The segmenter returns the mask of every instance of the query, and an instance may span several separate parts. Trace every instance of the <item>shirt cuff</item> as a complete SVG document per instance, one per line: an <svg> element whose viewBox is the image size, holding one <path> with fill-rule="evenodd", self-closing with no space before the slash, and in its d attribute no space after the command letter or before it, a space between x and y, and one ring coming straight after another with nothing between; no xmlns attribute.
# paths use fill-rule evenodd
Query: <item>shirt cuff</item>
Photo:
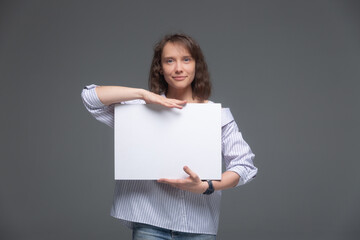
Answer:
<svg viewBox="0 0 360 240"><path fill-rule="evenodd" d="M85 86L82 92L83 94L83 99L92 107L96 108L100 108L105 106L106 105L102 103L98 97L95 88L98 86L94 84L92 84L90 85Z"/></svg>
<svg viewBox="0 0 360 240"><path fill-rule="evenodd" d="M232 171L238 174L240 177L238 184L235 186L237 187L241 185L243 185L250 182L251 181L255 178L258 170L256 167L254 169L248 170L244 169L244 168L239 166L235 166L235 167L229 169L226 171Z"/></svg>

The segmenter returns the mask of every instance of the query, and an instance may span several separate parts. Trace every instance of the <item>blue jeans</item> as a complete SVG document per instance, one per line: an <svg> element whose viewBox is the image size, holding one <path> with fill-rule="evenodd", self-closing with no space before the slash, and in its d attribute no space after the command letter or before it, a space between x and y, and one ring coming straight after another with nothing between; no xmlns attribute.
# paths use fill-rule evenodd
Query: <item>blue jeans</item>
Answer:
<svg viewBox="0 0 360 240"><path fill-rule="evenodd" d="M180 232L170 230L157 227L150 225L138 223L134 223L133 234L133 240L214 240L216 239L216 235L203 234L199 234Z"/></svg>

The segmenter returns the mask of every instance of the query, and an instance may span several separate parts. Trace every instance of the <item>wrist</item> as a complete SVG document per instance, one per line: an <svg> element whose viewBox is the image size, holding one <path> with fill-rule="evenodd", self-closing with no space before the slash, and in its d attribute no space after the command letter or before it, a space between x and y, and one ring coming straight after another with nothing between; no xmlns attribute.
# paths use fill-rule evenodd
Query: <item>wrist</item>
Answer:
<svg viewBox="0 0 360 240"><path fill-rule="evenodd" d="M205 185L208 185L207 189L203 192L203 194L208 195L212 194L215 190L213 184L212 180L208 180L203 182L207 184Z"/></svg>
<svg viewBox="0 0 360 240"><path fill-rule="evenodd" d="M201 184L201 193L204 193L209 187L209 185L207 181L205 180L206 181L202 181Z"/></svg>
<svg viewBox="0 0 360 240"><path fill-rule="evenodd" d="M137 89L136 90L137 94L139 97L139 99L145 100L146 96L145 98L147 91L148 93L148 91L144 89L139 88Z"/></svg>

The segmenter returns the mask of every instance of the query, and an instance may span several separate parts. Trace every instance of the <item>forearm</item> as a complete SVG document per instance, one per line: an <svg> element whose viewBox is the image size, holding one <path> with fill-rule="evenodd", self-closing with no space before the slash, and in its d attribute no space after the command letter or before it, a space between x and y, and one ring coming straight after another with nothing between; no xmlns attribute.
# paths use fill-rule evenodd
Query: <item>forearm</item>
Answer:
<svg viewBox="0 0 360 240"><path fill-rule="evenodd" d="M204 193L209 186L207 182L200 179L199 176L188 167L184 165L184 170L189 176L185 179L170 179L162 178L158 180L158 182L165 183L177 188L199 194ZM212 181L215 190L222 190L234 187L238 184L240 177L237 173L231 171L227 171L222 174L222 179L219 181Z"/></svg>
<svg viewBox="0 0 360 240"><path fill-rule="evenodd" d="M219 181L212 181L214 189L217 190L224 190L226 189L235 187L238 184L240 177L237 173L230 171L225 171L222 175L222 179Z"/></svg>
<svg viewBox="0 0 360 240"><path fill-rule="evenodd" d="M144 93L147 90L137 88L133 88L118 86L97 86L96 89L96 93L98 97L103 104L108 105L125 101L137 99L143 99Z"/></svg>

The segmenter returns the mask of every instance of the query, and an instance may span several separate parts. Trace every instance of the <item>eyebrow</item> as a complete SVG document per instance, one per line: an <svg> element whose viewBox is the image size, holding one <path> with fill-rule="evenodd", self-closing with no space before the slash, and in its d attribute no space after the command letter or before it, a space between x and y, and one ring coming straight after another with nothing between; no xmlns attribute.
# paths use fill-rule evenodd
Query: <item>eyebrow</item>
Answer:
<svg viewBox="0 0 360 240"><path fill-rule="evenodd" d="M166 56L161 59L167 59L174 58L176 57L170 56ZM185 55L187 56L182 56L182 58L194 58L190 55Z"/></svg>

